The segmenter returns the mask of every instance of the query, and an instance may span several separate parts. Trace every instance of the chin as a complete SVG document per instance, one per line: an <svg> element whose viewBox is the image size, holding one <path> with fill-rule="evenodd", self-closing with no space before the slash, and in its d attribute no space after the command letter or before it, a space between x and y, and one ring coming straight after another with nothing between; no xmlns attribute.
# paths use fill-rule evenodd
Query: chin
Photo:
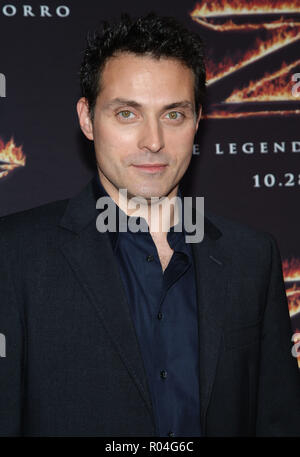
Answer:
<svg viewBox="0 0 300 457"><path fill-rule="evenodd" d="M166 189L165 185L158 185L157 183L153 183L149 185L140 186L139 191L143 194L151 196L157 196L165 194Z"/></svg>

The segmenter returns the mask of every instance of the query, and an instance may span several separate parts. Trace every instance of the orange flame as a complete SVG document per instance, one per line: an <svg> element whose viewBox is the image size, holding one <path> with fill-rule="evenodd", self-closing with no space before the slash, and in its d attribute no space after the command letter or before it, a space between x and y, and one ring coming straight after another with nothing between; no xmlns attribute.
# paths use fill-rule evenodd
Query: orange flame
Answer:
<svg viewBox="0 0 300 457"><path fill-rule="evenodd" d="M282 264L283 273L285 284L292 283L292 286L286 289L286 293L288 301L290 315L291 317L296 314L300 312L300 259L293 258L289 260L284 260Z"/></svg>
<svg viewBox="0 0 300 457"><path fill-rule="evenodd" d="M292 258L290 259L286 259L282 262L282 266L284 278L285 281L300 281L300 259L296 258Z"/></svg>
<svg viewBox="0 0 300 457"><path fill-rule="evenodd" d="M243 53L239 51L234 56L230 55L217 62L210 58L206 58L207 82L208 87L214 83L244 67L257 61L262 58L295 42L300 42L300 25L299 18L295 19L290 15L299 14L300 8L300 0L289 1L285 0L235 0L213 0L209 2L201 0L190 14L192 20L211 30L218 31L263 31L266 38L257 38L252 48ZM289 66L284 63L280 70L272 74L265 74L260 81L252 81L243 88L239 87L224 101L224 109L215 109L215 111L204 114L204 118L222 119L227 118L238 118L266 116L291 116L299 114L299 109L265 110L264 109L239 112L227 110L226 103L252 102L294 100L292 93L292 82L288 74L290 70L300 64L299 60ZM246 19L241 24L237 23L236 17L244 15ZM251 21L251 16L256 16L259 20Z"/></svg>
<svg viewBox="0 0 300 457"><path fill-rule="evenodd" d="M4 146L4 142L0 139L0 178L7 176L9 172L16 168L21 166L25 166L26 158L22 150L22 145L18 147L14 144L14 140L12 137Z"/></svg>
<svg viewBox="0 0 300 457"><path fill-rule="evenodd" d="M297 288L296 283L294 283L293 287L286 290L287 300L288 298L289 312L291 317L296 314L300 312L300 287Z"/></svg>
<svg viewBox="0 0 300 457"><path fill-rule="evenodd" d="M300 59L289 65L283 62L280 70L272 74L266 73L261 80L254 82L251 81L247 88L240 90L234 90L232 94L224 101L229 102L242 102L265 101L294 100L296 100L292 93L292 87L294 83L291 78L290 72L300 64Z"/></svg>
<svg viewBox="0 0 300 457"><path fill-rule="evenodd" d="M294 0L292 6L290 1L286 0L274 0L271 2L268 0L254 0L250 1L234 0L217 0L209 2L202 0L196 4L194 10L190 13L192 17L198 16L203 17L212 17L229 15L256 14L291 12L299 13L300 4L300 0Z"/></svg>
<svg viewBox="0 0 300 457"><path fill-rule="evenodd" d="M284 26L296 27L300 27L300 22L296 22L292 19L287 19L280 17L279 19L268 22L260 23L256 23L236 24L231 20L226 21L222 24L214 24L212 21L208 22L205 18L193 17L192 19L199 24L204 27L211 30L219 32L234 31L245 31L268 30L277 29Z"/></svg>
<svg viewBox="0 0 300 457"><path fill-rule="evenodd" d="M243 112L230 112L223 110L216 110L210 113L204 114L203 117L205 119L234 119L254 117L267 117L274 116L272 117L283 116L292 116L296 115L296 116L300 115L300 110L282 110L272 111L268 110Z"/></svg>
<svg viewBox="0 0 300 457"><path fill-rule="evenodd" d="M268 40L264 41L258 38L256 41L253 49L249 50L240 58L238 63L234 63L231 57L225 58L223 62L216 64L209 60L206 62L207 76L207 84L208 86L214 82L227 75L234 72L243 67L259 59L264 56L269 54L289 44L298 40L300 41L300 28L298 27L291 28L287 27L282 27L281 29L270 32L271 36Z"/></svg>

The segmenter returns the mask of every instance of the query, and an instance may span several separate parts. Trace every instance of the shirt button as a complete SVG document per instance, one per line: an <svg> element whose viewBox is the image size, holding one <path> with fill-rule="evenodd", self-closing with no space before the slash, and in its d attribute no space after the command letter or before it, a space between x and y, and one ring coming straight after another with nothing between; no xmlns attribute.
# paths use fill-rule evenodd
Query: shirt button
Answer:
<svg viewBox="0 0 300 457"><path fill-rule="evenodd" d="M157 317L160 321L163 317L163 314L164 313L160 312L157 314Z"/></svg>
<svg viewBox="0 0 300 457"><path fill-rule="evenodd" d="M147 261L150 262L154 260L154 256L152 255L148 255L146 258Z"/></svg>
<svg viewBox="0 0 300 457"><path fill-rule="evenodd" d="M168 433L169 438L170 437L174 437L175 435L175 433L171 431Z"/></svg>
<svg viewBox="0 0 300 457"><path fill-rule="evenodd" d="M162 370L160 373L162 379L166 379L167 377L167 371L166 370Z"/></svg>

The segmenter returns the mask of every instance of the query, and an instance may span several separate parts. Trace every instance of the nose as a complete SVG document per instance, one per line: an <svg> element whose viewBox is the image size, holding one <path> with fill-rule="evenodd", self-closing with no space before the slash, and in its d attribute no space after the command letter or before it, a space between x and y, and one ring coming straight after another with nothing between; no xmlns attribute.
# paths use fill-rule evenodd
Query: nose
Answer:
<svg viewBox="0 0 300 457"><path fill-rule="evenodd" d="M140 134L138 147L141 149L147 150L151 152L157 152L161 150L164 146L164 139L163 134L162 127L157 119L147 119L143 124Z"/></svg>

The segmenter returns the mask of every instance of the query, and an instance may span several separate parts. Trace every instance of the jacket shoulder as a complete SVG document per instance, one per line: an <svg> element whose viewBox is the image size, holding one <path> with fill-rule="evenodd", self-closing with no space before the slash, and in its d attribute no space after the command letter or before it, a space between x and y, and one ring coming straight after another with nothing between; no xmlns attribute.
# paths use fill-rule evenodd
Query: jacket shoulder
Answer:
<svg viewBox="0 0 300 457"><path fill-rule="evenodd" d="M11 236L17 235L21 232L34 232L47 229L51 227L57 226L61 218L70 199L61 199L63 200L58 200L38 206L33 208L20 211L0 217L0 228L2 236L8 235Z"/></svg>
<svg viewBox="0 0 300 457"><path fill-rule="evenodd" d="M247 223L241 222L210 211L206 211L205 216L208 220L218 228L222 235L222 240L234 244L239 244L256 245L261 243L266 244L276 242L275 238L271 232L262 230L255 227Z"/></svg>
<svg viewBox="0 0 300 457"><path fill-rule="evenodd" d="M205 215L213 225L217 227L221 234L216 242L223 253L224 257L228 259L234 268L242 275L252 277L253 275L258 276L262 274L262 271L269 271L274 253L277 257L278 261L282 261L280 252L277 241L273 234L268 231L261 230L249 224L225 217L210 211L206 211Z"/></svg>

